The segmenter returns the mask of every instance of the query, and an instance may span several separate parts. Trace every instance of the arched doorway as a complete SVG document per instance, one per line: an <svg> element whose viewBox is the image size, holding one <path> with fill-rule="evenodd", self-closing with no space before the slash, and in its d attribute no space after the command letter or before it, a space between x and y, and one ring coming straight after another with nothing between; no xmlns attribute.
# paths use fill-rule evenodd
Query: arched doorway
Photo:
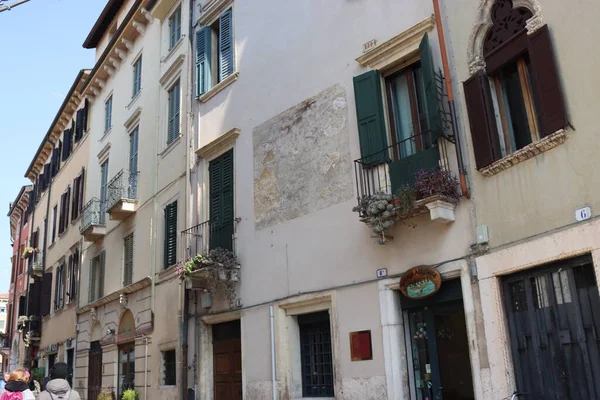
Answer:
<svg viewBox="0 0 600 400"><path fill-rule="evenodd" d="M119 347L118 372L118 398L121 398L124 391L128 389L135 389L135 321L133 315L130 310L126 309L122 314L119 322L117 339Z"/></svg>

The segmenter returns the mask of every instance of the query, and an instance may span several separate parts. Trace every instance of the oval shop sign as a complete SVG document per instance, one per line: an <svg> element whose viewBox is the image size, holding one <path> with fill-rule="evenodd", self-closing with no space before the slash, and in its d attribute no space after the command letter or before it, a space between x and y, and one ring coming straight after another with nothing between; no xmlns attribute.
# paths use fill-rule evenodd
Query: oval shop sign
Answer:
<svg viewBox="0 0 600 400"><path fill-rule="evenodd" d="M418 266L410 269L402 275L400 282L400 290L405 296L414 299L423 299L431 296L438 292L440 288L442 279L440 273L434 268L427 266Z"/></svg>

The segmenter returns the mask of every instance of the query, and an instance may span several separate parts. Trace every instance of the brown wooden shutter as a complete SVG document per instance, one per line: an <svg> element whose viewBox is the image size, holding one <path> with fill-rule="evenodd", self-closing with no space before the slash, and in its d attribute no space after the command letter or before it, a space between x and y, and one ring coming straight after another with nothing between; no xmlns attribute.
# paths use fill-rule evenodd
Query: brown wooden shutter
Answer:
<svg viewBox="0 0 600 400"><path fill-rule="evenodd" d="M464 89L472 139L477 168L481 169L501 158L501 154L498 133L493 106L490 88L487 75L483 71L479 71L464 82Z"/></svg>
<svg viewBox="0 0 600 400"><path fill-rule="evenodd" d="M52 289L52 273L44 273L42 281L41 302L41 308L40 312L42 316L46 316L50 313L50 309Z"/></svg>
<svg viewBox="0 0 600 400"><path fill-rule="evenodd" d="M563 95L560 84L560 80L558 76L557 66L547 25L544 26L529 36L529 49L538 115L540 124L540 136L544 137L549 135L564 127L568 124Z"/></svg>

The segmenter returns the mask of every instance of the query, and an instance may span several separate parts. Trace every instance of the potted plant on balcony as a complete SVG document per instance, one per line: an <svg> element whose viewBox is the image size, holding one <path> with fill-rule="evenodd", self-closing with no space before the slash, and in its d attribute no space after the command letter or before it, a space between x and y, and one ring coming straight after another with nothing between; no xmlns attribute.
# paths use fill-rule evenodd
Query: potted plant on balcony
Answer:
<svg viewBox="0 0 600 400"><path fill-rule="evenodd" d="M37 250L32 247L25 247L23 250L21 257L22 259L26 259L33 255L35 252Z"/></svg>
<svg viewBox="0 0 600 400"><path fill-rule="evenodd" d="M382 245L388 243L389 239L386 237L386 233L394 224L397 219L397 206L393 204L394 198L391 194L381 192L363 196L360 200L359 205L353 208L353 212L358 212L363 222L367 223L377 238L377 243Z"/></svg>
<svg viewBox="0 0 600 400"><path fill-rule="evenodd" d="M176 269L180 279L185 279L190 276L193 272L200 270L206 271L206 278L207 288L210 293L214 295L219 292L223 294L227 300L230 306L233 306L236 297L235 288L236 284L239 280L239 273L240 265L235 255L232 251L220 248L216 248L205 254L198 254L181 264Z"/></svg>
<svg viewBox="0 0 600 400"><path fill-rule="evenodd" d="M438 169L430 169L428 170L421 170L415 173L415 182L413 186L417 196L417 206L426 206L429 210L431 214L431 219L442 222L450 222L454 220L454 210L458 202L459 196L457 190L458 184L458 180L452 175L450 171Z"/></svg>
<svg viewBox="0 0 600 400"><path fill-rule="evenodd" d="M122 396L122 400L137 400L139 396L139 394L136 390L132 389L128 389L124 391Z"/></svg>

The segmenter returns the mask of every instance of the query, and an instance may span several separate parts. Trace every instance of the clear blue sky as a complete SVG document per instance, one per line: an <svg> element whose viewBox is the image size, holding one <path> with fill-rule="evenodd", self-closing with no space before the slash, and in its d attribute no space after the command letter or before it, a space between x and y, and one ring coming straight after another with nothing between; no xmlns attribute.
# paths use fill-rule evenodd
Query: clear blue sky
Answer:
<svg viewBox="0 0 600 400"><path fill-rule="evenodd" d="M9 220L7 216L10 202L14 200L22 186L29 183L24 174L75 78L80 69L94 67L94 50L83 49L82 44L105 4L107 0L31 0L14 8L0 13L0 224L0 293L7 293L10 281L10 258L12 254Z"/></svg>

